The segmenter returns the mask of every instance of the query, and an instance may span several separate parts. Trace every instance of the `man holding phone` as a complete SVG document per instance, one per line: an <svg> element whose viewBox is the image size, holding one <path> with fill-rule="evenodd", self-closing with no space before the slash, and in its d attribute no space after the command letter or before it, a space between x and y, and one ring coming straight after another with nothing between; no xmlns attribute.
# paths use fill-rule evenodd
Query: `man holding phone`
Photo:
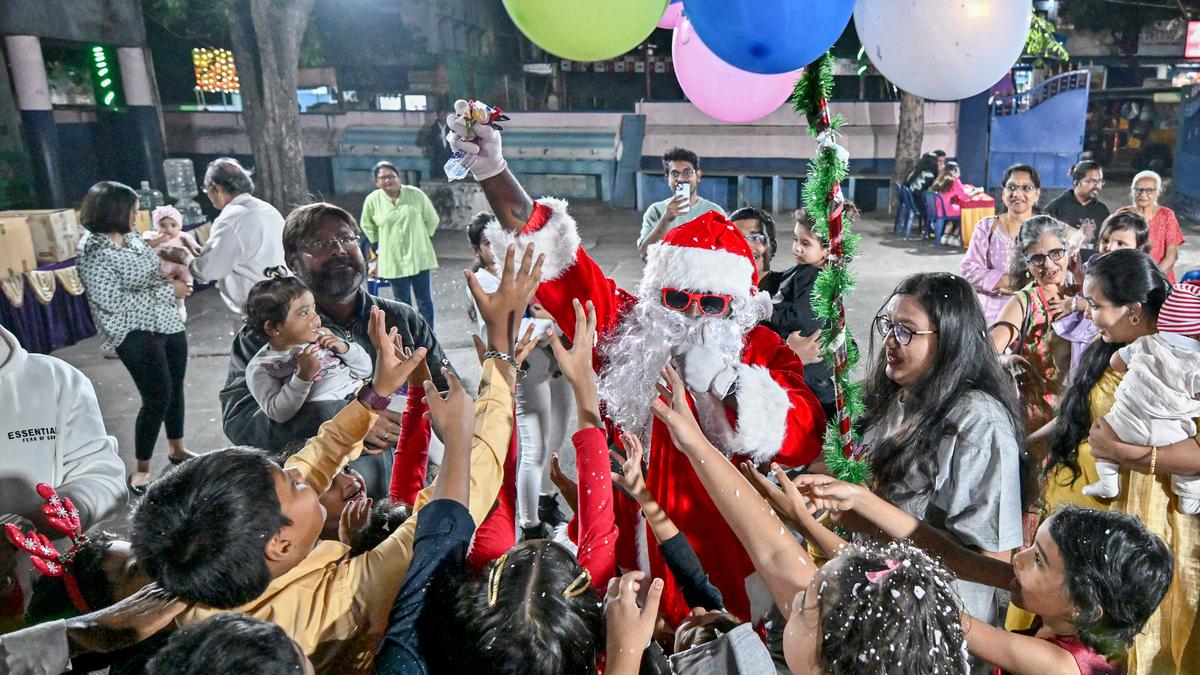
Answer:
<svg viewBox="0 0 1200 675"><path fill-rule="evenodd" d="M641 255L644 260L649 246L660 241L668 231L693 219L710 210L726 215L722 207L698 196L697 189L701 176L698 156L692 151L676 147L667 151L663 156L665 176L672 195L664 200L651 204L644 214L642 227L637 244Z"/></svg>

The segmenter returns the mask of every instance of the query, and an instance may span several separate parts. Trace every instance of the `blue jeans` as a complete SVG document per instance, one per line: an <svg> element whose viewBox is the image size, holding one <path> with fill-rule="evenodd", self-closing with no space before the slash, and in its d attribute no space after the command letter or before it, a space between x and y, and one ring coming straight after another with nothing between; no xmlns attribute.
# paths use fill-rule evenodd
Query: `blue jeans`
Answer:
<svg viewBox="0 0 1200 675"><path fill-rule="evenodd" d="M434 325L434 307L431 286L431 270L425 270L412 276L399 278L389 279L395 299L411 305L415 304L419 312L429 325L432 331ZM414 293L417 301L413 304L412 297Z"/></svg>

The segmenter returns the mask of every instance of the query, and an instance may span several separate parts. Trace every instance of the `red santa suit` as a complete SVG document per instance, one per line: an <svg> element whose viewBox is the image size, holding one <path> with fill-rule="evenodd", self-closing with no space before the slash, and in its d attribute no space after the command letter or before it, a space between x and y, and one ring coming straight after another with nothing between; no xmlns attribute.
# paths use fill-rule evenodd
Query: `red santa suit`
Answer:
<svg viewBox="0 0 1200 675"><path fill-rule="evenodd" d="M575 222L567 212L564 200L539 199L532 218L517 236L494 223L486 230L487 239L497 251L515 242L521 251L530 241L545 258L537 300L550 313L570 339L576 322L572 300L591 301L596 309L598 332L597 354L604 353L604 342L613 336L626 314L640 301L660 303L662 287L728 295L745 300L738 307L758 314L749 324L769 314L769 300L757 294L755 269L748 243L738 229L714 211L670 231L661 242L650 247L638 297L618 287L582 249ZM689 393L689 401L709 439L737 464L747 458L758 465L771 459L789 467L810 463L820 454L825 420L819 401L804 382L802 362L772 330L756 325L745 334L740 363L733 359L735 411L711 395ZM732 614L748 621L750 609L745 580L755 572L752 563L708 495L686 457L674 445L666 427L656 419L652 422L645 475L649 491L688 539ZM690 611L677 589L656 546L648 546L650 573L665 580L662 608L671 623L676 624ZM623 536L636 531L623 522L621 528ZM752 488L747 484L747 505L751 506ZM645 402L647 412L654 396Z"/></svg>

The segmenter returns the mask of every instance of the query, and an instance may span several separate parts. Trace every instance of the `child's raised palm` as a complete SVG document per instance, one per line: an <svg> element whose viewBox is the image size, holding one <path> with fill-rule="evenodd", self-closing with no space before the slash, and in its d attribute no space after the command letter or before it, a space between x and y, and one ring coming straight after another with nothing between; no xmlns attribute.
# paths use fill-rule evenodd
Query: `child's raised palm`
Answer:
<svg viewBox="0 0 1200 675"><path fill-rule="evenodd" d="M709 442L700 428L695 416L692 412L687 399L686 386L674 368L668 364L661 372L662 379L657 386L660 397L652 403L652 414L665 424L676 446L683 450L701 447Z"/></svg>
<svg viewBox="0 0 1200 675"><path fill-rule="evenodd" d="M427 351L424 347L411 351L402 345L397 328L387 329L384 312L374 305L371 309L368 332L376 353L373 387L376 393L381 396L391 396L409 377L426 355Z"/></svg>
<svg viewBox="0 0 1200 675"><path fill-rule="evenodd" d="M642 462L644 451L641 441L635 436L626 432L621 432L621 440L628 456L623 458L612 451L612 455L621 465L622 473L612 472L612 479L619 485L635 497L647 491L642 468Z"/></svg>
<svg viewBox="0 0 1200 675"><path fill-rule="evenodd" d="M596 336L597 320L594 305L590 300L584 305L576 298L573 302L576 321L571 348L567 349L556 333L550 333L550 342L559 368L570 383L576 388L594 379L595 375L593 364L593 350Z"/></svg>

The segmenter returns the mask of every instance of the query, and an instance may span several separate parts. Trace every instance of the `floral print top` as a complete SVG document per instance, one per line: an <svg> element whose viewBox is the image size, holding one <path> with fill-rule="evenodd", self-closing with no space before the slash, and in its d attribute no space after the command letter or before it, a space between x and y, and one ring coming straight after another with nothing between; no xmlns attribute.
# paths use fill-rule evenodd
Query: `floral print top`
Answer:
<svg viewBox="0 0 1200 675"><path fill-rule="evenodd" d="M173 291L173 283L162 274L158 255L133 231L124 235L124 247L118 246L104 234L86 233L79 242L76 263L77 270L84 285L93 317L102 334L104 349L114 349L122 343L129 332L139 330L158 333L171 334L186 330Z"/></svg>

